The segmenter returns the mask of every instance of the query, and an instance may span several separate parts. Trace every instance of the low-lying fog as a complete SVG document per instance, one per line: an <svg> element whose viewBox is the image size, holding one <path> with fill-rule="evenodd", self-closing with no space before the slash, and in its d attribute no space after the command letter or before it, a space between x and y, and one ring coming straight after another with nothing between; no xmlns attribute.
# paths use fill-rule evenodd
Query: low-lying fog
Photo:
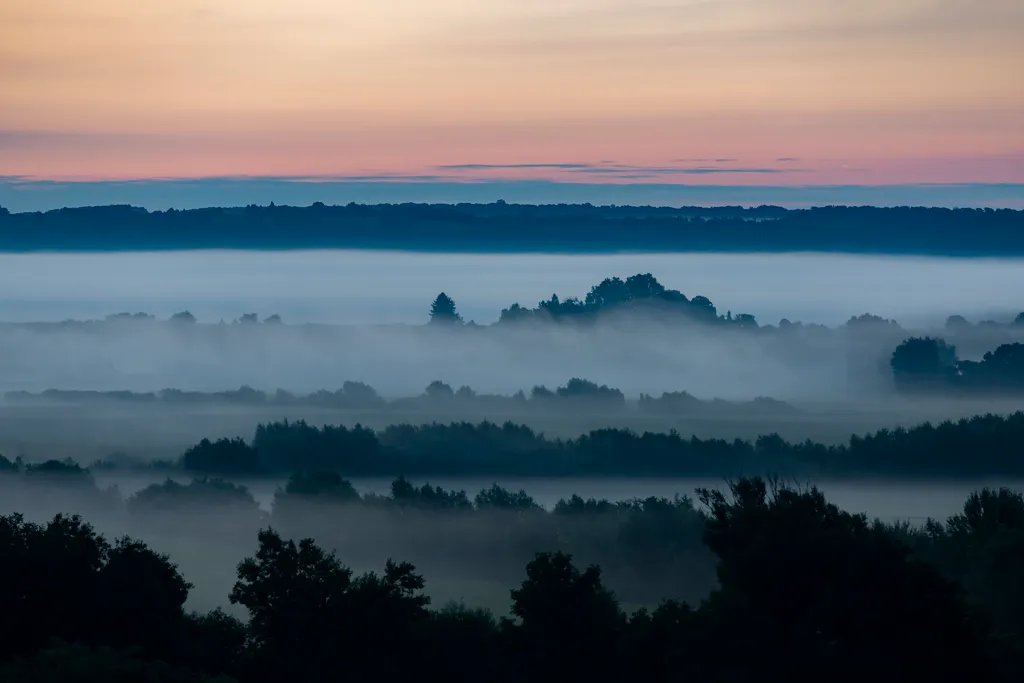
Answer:
<svg viewBox="0 0 1024 683"><path fill-rule="evenodd" d="M424 254L397 252L327 250L279 252L223 251L93 254L0 254L0 320L13 321L100 318L111 312L145 310L162 318L186 308L203 321L231 320L246 312L278 313L290 321L362 324L425 322L430 301L441 290L453 296L465 318L483 324L495 321L501 309L515 302L530 306L554 294L580 297L604 278L650 272L666 286L688 295L706 295L724 312L753 314L763 323L776 323L782 318L835 325L866 311L913 325L940 322L949 314L986 317L1015 314L1023 307L1019 294L1024 288L1024 264L1019 260L971 259L814 254L646 254L574 255Z"/></svg>
<svg viewBox="0 0 1024 683"><path fill-rule="evenodd" d="M451 599L507 614L509 590L523 580L525 564L539 551L567 550L581 564L598 563L606 581L628 607L655 606L667 596L696 602L706 595L715 582L715 560L702 541L702 524L693 512L666 515L655 511L621 514L594 512L520 514L510 510L451 511L295 500L267 512L278 481L235 481L248 484L263 509L198 499L166 500L141 508L86 484L36 481L26 484L13 475L0 475L0 515L18 511L31 521L47 521L58 511L79 512L109 539L128 534L169 555L193 585L188 607L205 611L220 605L243 617L242 609L226 604L238 562L255 551L257 530L270 525L287 538L312 537L358 572L380 570L387 558L412 561L427 579L428 593L438 607ZM918 526L927 516L942 520L961 511L968 494L985 486L1008 486L1020 491L1022 482L996 481L921 482L817 481L829 500L850 511L863 512L887 522L906 521ZM564 479L505 480L498 482L514 491L520 486L548 509L559 499L574 494L618 500L644 496L694 495L694 487L725 488L725 481L687 479L629 480ZM102 473L95 480L100 487L117 484L123 497L152 481ZM465 490L471 500L491 479L431 480L449 489ZM354 480L359 493L388 494L387 480Z"/></svg>
<svg viewBox="0 0 1024 683"><path fill-rule="evenodd" d="M917 402L895 400L826 406L799 404L793 409L760 414L742 406L721 415L643 413L632 403L615 412L567 410L521 412L487 408L476 410L458 407L415 410L354 410L309 406L246 406L217 404L177 405L104 402L77 405L0 403L0 454L30 462L69 458L86 466L115 455L144 461L177 460L183 452L203 439L240 438L251 441L258 425L281 420L304 420L313 425L363 425L380 431L393 424L423 424L489 420L498 424L508 420L528 426L550 438L574 438L593 430L611 428L660 433L672 431L703 438L756 440L759 435L775 433L794 443L810 440L831 445L847 444L852 433L861 435L899 426L910 428L927 421L936 422L985 413L1007 414L1022 409L1021 401L1013 399L960 399Z"/></svg>
<svg viewBox="0 0 1024 683"><path fill-rule="evenodd" d="M943 520L961 511L964 501L971 492L985 488L1009 487L1018 490L1024 488L1024 483L1004 480L919 481L866 479L806 482L799 480L784 482L798 486L813 484L823 491L830 501L847 511L860 512L887 522L899 521L922 522L928 518ZM637 498L687 496L693 498L696 488L726 489L729 481L722 479L660 477L656 478L633 477L627 478L575 477L567 478L471 477L436 477L431 479L411 478L412 483L418 486L426 483L449 490L465 490L470 497L496 483L511 491L525 490L539 504L549 510L561 499L576 496L617 501ZM92 475L100 488L116 486L121 495L127 497L152 484L164 482L169 476L165 473L97 471ZM286 483L286 479L247 479L231 478L232 482L244 485L264 510L271 511L275 491ZM353 478L352 483L360 494L389 495L392 478ZM193 477L183 474L172 474L170 478L186 485Z"/></svg>
<svg viewBox="0 0 1024 683"><path fill-rule="evenodd" d="M198 326L205 330L173 330L164 325L30 328L0 325L0 391L58 389L155 391L166 387L214 392L243 385L303 392L335 388L346 380L366 381L387 397L415 395L432 380L471 386L479 392L510 393L581 377L621 389L627 396L684 390L703 398L749 399L762 394L784 400L844 400L864 389L849 382L885 385L885 359L900 340L900 332L853 348L844 337L812 330L780 338L653 321L624 320L581 331L553 325L541 330L470 328L452 336L422 329L433 297L442 290L453 296L465 319L489 324L514 301L530 307L553 294L581 297L605 277L651 271L666 287L710 297L721 313L750 313L763 325L786 320L836 325L865 312L897 319L906 329L939 328L948 313L963 314L975 322L992 314L1007 321L1024 306L1024 262L825 255L630 254L595 256L419 254L378 252L221 252L94 254L0 254L0 319L12 322L102 319L109 313L145 311L160 320L187 308L203 323L232 322L244 313L281 314L288 326ZM1006 330L958 344L962 357L979 356L1006 341ZM333 323L330 327L300 325L307 322Z"/></svg>
<svg viewBox="0 0 1024 683"><path fill-rule="evenodd" d="M218 392L246 385L270 392L280 388L299 393L338 388L347 380L366 382L387 398L416 396L432 381L441 380L456 388L465 384L482 393L511 394L540 384L553 388L576 376L620 389L627 397L685 390L698 397L743 400L764 396L791 401L845 400L892 389L888 358L903 338L928 331L895 328L849 334L842 330L807 328L763 335L734 327L635 319L610 320L584 328L568 325L471 327L449 330L423 326L175 325L153 321L124 321L113 324L52 326L0 325L0 387L1 391L60 389L158 391L165 388ZM1024 339L1024 326L992 328L974 327L951 339L963 359L978 359L1001 344Z"/></svg>
<svg viewBox="0 0 1024 683"><path fill-rule="evenodd" d="M33 461L70 457L84 464L117 453L144 459L174 459L201 438L250 437L257 422L303 417L315 424L361 422L378 429L397 422L512 419L559 437L605 427L626 427L731 439L775 432L792 441L844 442L852 432L1019 407L1014 400L935 398L916 402L897 398L887 360L896 346L911 334L940 334L956 345L961 359L977 359L1002 344L1024 340L1024 326L971 326L942 330L946 315L1005 322L1024 309L1024 262L825 255L624 254L599 256L465 255L322 251L0 255L0 388L0 392L54 389L152 392L167 388L214 392L248 386L301 393L338 389L346 380L367 382L386 398L416 396L433 380L505 395L539 385L555 388L575 376L620 389L629 399L675 391L745 402L762 395L789 402L795 410L766 416L742 411L733 418L641 414L633 402L616 413L535 411L527 415L379 410L375 413L279 404L240 405L95 402L80 406L0 400L0 453ZM314 535L358 570L379 569L388 556L413 561L424 570L437 602L456 597L502 609L532 553L561 542L583 562L600 562L626 601L701 597L714 581L714 565L700 540L700 525L688 525L685 542L642 541L654 556L674 543L672 562L649 562L615 520L600 515L509 527L509 517L487 513L471 518L403 515L334 506L279 517L289 535ZM453 297L464 318L488 325L512 302L531 307L552 295L581 297L604 278L650 272L667 288L710 298L721 312L754 314L762 325L786 320L826 324L772 331L612 314L590 327L567 324L444 328L424 326L432 299L442 290ZM228 516L198 508L148 516L129 513L120 502L89 517L104 533L139 535L180 563L186 577L198 585L191 602L202 610L224 603L237 562L255 549L255 530L266 521L278 480L244 480L260 506ZM891 521L943 517L957 513L970 490L1014 482L816 482L839 506ZM566 478L498 481L509 489L523 488L545 507L571 494L613 499L693 493L695 486L723 486L722 481ZM11 478L0 492L0 513L17 511L37 520L76 503L67 489L28 488ZM165 474L95 471L99 487L116 486L124 497L163 479ZM101 324L29 325L25 322L97 319L122 311L154 314L158 320L124 320ZM473 494L492 483L491 479L435 479L431 483ZM839 326L863 312L897 319L902 325ZM282 315L286 324L230 324L246 313ZM360 492L386 493L390 480L355 480ZM159 323L183 309L194 313L201 325Z"/></svg>

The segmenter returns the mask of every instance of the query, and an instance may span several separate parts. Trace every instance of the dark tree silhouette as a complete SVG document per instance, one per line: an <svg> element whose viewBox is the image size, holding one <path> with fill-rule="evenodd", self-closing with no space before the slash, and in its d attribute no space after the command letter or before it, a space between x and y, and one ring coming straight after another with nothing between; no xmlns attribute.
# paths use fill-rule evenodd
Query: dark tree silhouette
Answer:
<svg viewBox="0 0 1024 683"><path fill-rule="evenodd" d="M454 325L463 323L462 317L457 313L455 302L443 292L436 297L431 306L430 313L430 323L435 324L441 324Z"/></svg>
<svg viewBox="0 0 1024 683"><path fill-rule="evenodd" d="M887 319L873 314L865 313L858 316L853 316L845 323L846 327L851 328L872 329L899 328L899 324L894 320Z"/></svg>
<svg viewBox="0 0 1024 683"><path fill-rule="evenodd" d="M703 320L715 320L717 317L717 310L709 298L701 295L697 295L690 300L691 309L696 317Z"/></svg>
<svg viewBox="0 0 1024 683"><path fill-rule="evenodd" d="M974 601L985 608L1001 638L1024 645L1024 587L1019 578L1024 570L1024 496L1019 492L1003 488L972 492L964 504L962 512L949 518L945 525L930 521L924 532L911 539L916 551L925 558L933 562L951 578L963 586Z"/></svg>
<svg viewBox="0 0 1024 683"><path fill-rule="evenodd" d="M351 483L335 472L305 472L293 474L289 479L283 492L287 497L295 496L307 498L327 499L339 502L354 502L359 500L360 496ZM275 506L280 502L280 493L275 499Z"/></svg>
<svg viewBox="0 0 1024 683"><path fill-rule="evenodd" d="M634 300L651 298L663 296L666 292L666 288L660 283L649 273L639 274L628 277L625 282L629 297Z"/></svg>
<svg viewBox="0 0 1024 683"><path fill-rule="evenodd" d="M785 475L847 475L851 474L941 476L1024 476L1024 466L1014 445L1024 438L1024 412L1005 416L991 415L852 436L845 445L829 445L808 441L791 444L777 435L764 435L753 441L687 438L677 432L640 434L620 429L597 429L574 439L551 439L521 424L488 422L390 426L378 433L365 427L326 426L317 429L301 421L259 424L251 446L240 439L205 440L187 450L177 466L196 473L288 474L305 471L344 472L347 476L444 475L481 475L512 474L533 476L596 475L728 476L737 470L772 472ZM58 462L13 468L27 480L58 478L99 495L89 471ZM644 411L692 411L693 399L681 393L642 401ZM765 399L750 401L748 409L766 416L789 414L788 405ZM529 401L543 406L574 401L539 387ZM611 393L602 408L619 404L617 396ZM587 409L594 405L585 399L576 405ZM229 501L228 491L220 499Z"/></svg>
<svg viewBox="0 0 1024 683"><path fill-rule="evenodd" d="M57 639L70 643L131 649L146 657L174 659L186 619L182 608L190 587L167 557L154 552L140 542L123 537L112 546L79 517L59 515L45 525L31 524L19 515L0 517L0 606L6 619L19 625L0 641L0 660L15 655L29 655Z"/></svg>
<svg viewBox="0 0 1024 683"><path fill-rule="evenodd" d="M1024 212L1015 210L832 206L790 210L780 207L683 207L491 204L398 204L364 205L352 203L344 206L248 206L241 209L208 208L180 211L151 211L129 206L65 208L44 212L1 214L0 249L7 251L58 250L169 250L210 248L265 249L379 248L445 252L608 253L626 250L654 252L743 252L815 251L869 253L1014 256L1024 254Z"/></svg>
<svg viewBox="0 0 1024 683"><path fill-rule="evenodd" d="M194 509L199 506L228 508L256 513L260 507L247 488L219 479L198 478L187 484L181 484L167 477L163 483L150 485L129 497L125 502L126 510L132 514L143 514L157 512L182 512L187 509Z"/></svg>
<svg viewBox="0 0 1024 683"><path fill-rule="evenodd" d="M373 387L363 382L351 381L345 381L343 385L343 393L345 398L360 406L372 406L383 402L381 398Z"/></svg>
<svg viewBox="0 0 1024 683"><path fill-rule="evenodd" d="M709 513L704 541L719 558L718 575L720 587L712 594L707 607L713 618L729 624L728 633L721 633L723 651L744 651L744 657L722 661L726 680L754 680L770 662L800 661L803 666L787 673L787 681L818 681L824 670L835 681L864 681L881 667L895 680L991 680L985 633L963 599L960 588L940 576L934 568L910 557L910 550L881 527L869 524L864 516L842 512L815 489L800 491L784 487L768 487L762 479L741 480L731 487L731 495L703 489L699 496Z"/></svg>
<svg viewBox="0 0 1024 683"><path fill-rule="evenodd" d="M108 552L105 564L98 575L97 589L106 617L98 626L106 631L100 636L102 644L118 647L138 646L153 654L165 653L179 635L184 617L183 607L192 584L185 581L167 556L157 554L141 542L122 537Z"/></svg>
<svg viewBox="0 0 1024 683"><path fill-rule="evenodd" d="M889 362L898 386L907 389L931 389L950 385L957 375L957 359L955 346L949 345L943 340L929 337L921 338L913 337L900 344L893 353Z"/></svg>
<svg viewBox="0 0 1024 683"><path fill-rule="evenodd" d="M557 396L566 399L580 399L606 401L615 404L621 404L625 403L625 397L620 390L611 388L605 385L599 385L590 381L578 378L571 378L564 387L559 387L556 391Z"/></svg>
<svg viewBox="0 0 1024 683"><path fill-rule="evenodd" d="M632 298L630 288L618 277L604 279L600 284L593 287L586 296L584 302L587 307L596 310L605 309L626 303Z"/></svg>
<svg viewBox="0 0 1024 683"><path fill-rule="evenodd" d="M980 362L963 361L958 364L961 376L960 384L963 388L971 390L1019 393L1024 392L1024 344L1013 343L999 346L996 350L985 354Z"/></svg>
<svg viewBox="0 0 1024 683"><path fill-rule="evenodd" d="M969 322L963 315L950 315L945 322L945 329L952 331L959 331L971 327Z"/></svg>
<svg viewBox="0 0 1024 683"><path fill-rule="evenodd" d="M224 438L214 442L204 439L198 444L188 449L182 456L182 465L189 470L228 474L253 472L258 470L260 466L255 450L247 445L242 438L228 439Z"/></svg>
<svg viewBox="0 0 1024 683"><path fill-rule="evenodd" d="M238 566L238 579L230 595L231 603L244 605L250 613L249 633L257 667L250 676L259 681L299 680L306 681L333 681L340 670L357 679L372 675L409 674L417 664L405 658L395 658L393 648L414 647L415 628L427 618L428 599L421 594L425 583L410 564L387 561L383 575L370 573L357 577L332 554L324 551L308 538L297 543L282 540L274 530L260 531L257 555L246 559Z"/></svg>
<svg viewBox="0 0 1024 683"><path fill-rule="evenodd" d="M196 323L196 317L187 310L172 315L169 320L176 323Z"/></svg>
<svg viewBox="0 0 1024 683"><path fill-rule="evenodd" d="M545 513L522 491L516 494L492 485L470 503L464 493L395 480L391 496L352 496L348 483L328 473L292 477L286 497L319 496L331 514L348 515L359 504L417 535L424 520L439 529L432 543L444 545L444 557L473 548L466 536L485 535L493 552L518 538L525 548L569 546L592 558L600 554L612 565L608 580L626 586L657 581L662 587L638 601L651 605L677 591L658 579L698 562L717 575L717 586L709 577L698 608L673 599L626 616L595 564L581 571L566 552L537 552L520 586L510 592L512 617L496 620L489 611L453 604L431 611L423 580L411 563L386 561L383 572L357 575L312 540L286 541L273 529L259 531L255 555L240 562L229 599L249 611L248 625L218 610L204 614L182 612L190 587L168 558L127 537L111 544L78 517L58 516L45 525L31 524L18 515L0 516L0 612L13 627L0 640L0 681L32 683L255 683L438 679L453 683L585 680L593 683L690 678L721 683L752 680L860 683L867 679L999 683L1019 680L1024 660L1024 587L1024 499L1019 492L986 489L969 496L962 511L943 524L885 524L841 511L820 493L741 478L724 491L699 490L700 513L684 498L608 502L573 497ZM757 448L771 453L787 446L779 438L759 438ZM382 527L374 524L364 532L378 550ZM359 546L356 523L345 534L347 549ZM975 436L992 422L972 423Z"/></svg>
<svg viewBox="0 0 1024 683"><path fill-rule="evenodd" d="M582 572L573 565L571 556L563 553L542 553L526 566L527 577L520 588L511 591L512 613L521 620L522 630L519 635L520 661L528 671L545 671L551 680L606 680L608 671L614 666L618 639L626 621L615 597L602 583L600 569L593 565Z"/></svg>
<svg viewBox="0 0 1024 683"><path fill-rule="evenodd" d="M428 399L435 400L451 400L455 395L451 386L439 380L435 380L428 385L425 389L425 395Z"/></svg>
<svg viewBox="0 0 1024 683"><path fill-rule="evenodd" d="M58 642L47 648L28 657L0 663L0 680L13 683L131 683L139 682L152 683L233 683L232 679L221 676L197 673L189 667L176 667L162 661L156 661L139 658L136 653L125 653L106 647L93 648L80 644L69 645Z"/></svg>
<svg viewBox="0 0 1024 683"><path fill-rule="evenodd" d="M474 499L474 505L479 509L495 508L504 510L533 511L542 510L541 506L536 503L534 499L521 489L516 494L493 483L491 488L481 490Z"/></svg>

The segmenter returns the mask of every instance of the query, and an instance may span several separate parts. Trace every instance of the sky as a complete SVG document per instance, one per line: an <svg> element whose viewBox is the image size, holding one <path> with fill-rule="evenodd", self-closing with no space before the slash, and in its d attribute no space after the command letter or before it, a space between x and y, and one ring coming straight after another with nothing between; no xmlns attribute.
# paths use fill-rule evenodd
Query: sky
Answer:
<svg viewBox="0 0 1024 683"><path fill-rule="evenodd" d="M165 195L179 180L276 178L278 183L315 180L344 185L358 199L360 189L411 183L444 192L469 181L511 188L538 182L701 188L771 188L968 186L1012 188L1012 204L1024 195L1024 3L1019 0L401 0L2 0L0 18L0 198L42 181L62 181L30 196L60 203L76 196L68 180L108 193L130 179L162 184Z"/></svg>

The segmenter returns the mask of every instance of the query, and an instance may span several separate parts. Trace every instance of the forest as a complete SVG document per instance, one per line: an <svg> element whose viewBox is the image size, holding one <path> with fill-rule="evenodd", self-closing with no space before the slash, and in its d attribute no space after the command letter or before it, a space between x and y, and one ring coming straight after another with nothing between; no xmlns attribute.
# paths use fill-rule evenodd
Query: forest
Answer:
<svg viewBox="0 0 1024 683"><path fill-rule="evenodd" d="M516 411L627 410L627 398L620 389L575 377L552 390L542 385L533 386L528 395L522 389L510 395L482 394L467 385L456 388L440 380L434 380L417 396L386 400L371 386L361 381L347 381L337 390L322 389L308 394L297 394L280 388L271 394L245 385L236 390L207 392L167 389L151 392L46 389L41 392L14 391L5 393L4 399L11 403L76 404L128 403L177 405L230 404L249 406L300 406L345 409L385 409L399 413L420 408L504 408ZM1000 345L977 361L958 359L955 346L940 338L912 337L900 343L892 352L889 362L895 387L910 395L929 392L991 395L1024 393L1024 343L1016 342ZM635 405L641 412L700 415L786 415L798 410L784 402L768 397L757 397L749 401L703 400L685 391L671 391L656 397L641 393Z"/></svg>
<svg viewBox="0 0 1024 683"><path fill-rule="evenodd" d="M224 604L241 611L243 619L219 608L201 613L184 607L193 586L171 558L128 536L110 540L80 517L62 514L40 523L15 514L0 517L0 599L6 620L19 626L0 642L0 680L41 683L58 680L162 683L393 680L416 676L457 680L665 680L685 674L705 681L861 681L881 674L888 680L1015 681L1024 662L1024 606L1019 577L1024 568L1024 498L1008 490L985 489L969 495L960 514L919 527L882 523L840 510L815 488L798 488L756 478L736 480L725 490L698 490L695 501L569 501L550 512L538 511L524 492L483 491L471 502L462 494L394 482L392 497L361 499L338 477L294 476L274 504L274 520L256 520L255 542L239 560ZM487 517L491 538L519 542L538 519L553 519L570 529L589 519L589 541L651 573L677 574L681 560L706 566L706 594L686 600L666 582L661 596L630 609L610 586L604 568L556 547L565 542L532 535L533 548L508 595L504 614L456 602L433 604L421 569L400 557L379 557L374 571L356 572L346 562L345 544L337 554L313 537L288 533L288 517L317 500L320 516L350 517L352 508L371 508L414 523L417 513L434 519ZM185 518L188 509L213 517L216 509L184 489L157 488L129 500L129 507L160 509L169 523ZM485 536L437 535L432 542L472 546ZM684 549L666 540L689 539Z"/></svg>
<svg viewBox="0 0 1024 683"><path fill-rule="evenodd" d="M1008 415L983 415L906 428L881 429L872 434L852 435L844 445L827 445L811 441L790 442L775 434L765 434L754 440L703 439L674 432L658 433L606 428L588 432L577 438L552 438L518 423L395 424L378 431L363 426L325 425L319 428L303 420L260 423L250 441L239 438L203 439L186 450L177 461L153 461L121 456L99 460L92 466L103 469L153 469L211 475L272 476L310 470L332 471L348 476L448 475L465 476L718 476L773 475L811 477L854 477L879 476L929 479L966 476L1023 476L1024 468L1017 445L1024 440L1024 411ZM21 461L0 457L0 468L18 468Z"/></svg>
<svg viewBox="0 0 1024 683"><path fill-rule="evenodd" d="M158 392L75 390L50 389L37 393L23 391L7 392L3 399L13 404L103 405L148 404L210 406L220 405L300 407L319 407L346 410L378 409L399 414L416 409L470 409L505 408L516 412L585 411L626 411L634 407L644 412L663 413L760 415L788 414L797 410L783 402L764 397L742 402L727 401L722 399L702 400L684 391L666 392L658 398L643 394L630 406L621 390L579 378L574 378L553 390L538 384L528 394L521 390L511 395L481 394L465 384L457 389L439 380L432 381L419 396L385 399L372 387L363 382L345 381L340 389L332 391L323 389L307 394L298 394L280 389L270 394L244 385L236 390L216 392L183 391L178 389L165 389Z"/></svg>
<svg viewBox="0 0 1024 683"><path fill-rule="evenodd" d="M944 339L929 337L913 337L901 343L894 351L890 362L897 387L908 393L920 393L927 392L961 394L982 393L990 394L997 393L1017 394L1024 393L1024 343L1003 344L993 351L986 352L980 360L976 361L958 359L956 345L947 343Z"/></svg>
<svg viewBox="0 0 1024 683"><path fill-rule="evenodd" d="M1024 254L1024 211L1008 209L951 209L916 207L883 208L834 206L794 210L777 207L642 207L578 205L519 205L500 202L489 204L396 204L328 206L318 202L308 207L262 206L155 211L129 206L66 208L34 213L12 213L0 208L0 251L115 251L230 248L241 249L393 249L440 252L540 252L605 253L624 251L668 252L672 251L771 252L800 251L1006 257Z"/></svg>
<svg viewBox="0 0 1024 683"><path fill-rule="evenodd" d="M873 402L896 425L890 406L942 403L963 416L986 395L1014 398L1024 391L1024 315L974 322L952 315L940 329L912 332L894 321L865 313L836 328L785 320L772 325L662 286L651 274L606 278L583 295L508 306L493 326L464 321L453 298L439 293L419 324L376 329L286 323L279 315L244 313L232 323L204 324L186 310L162 321L147 313L118 313L103 320L3 325L5 390L3 409L5 445L0 470L0 611L18 631L0 642L0 680L30 683L268 683L280 681L391 680L414 676L455 680L613 680L694 678L714 682L893 679L947 681L1014 681L1023 667L1024 499L1011 486L1023 476L1024 413L1006 411L843 434L841 442L779 436L780 424L805 414L827 387L853 407ZM805 481L959 482L980 483L958 513L943 521L885 521L843 511ZM687 476L732 482L721 489L697 486L692 497L647 495L621 500L572 494L544 506L523 487L498 485L512 476L539 482L580 477L622 482ZM786 230L815 214L764 210L704 216L618 214L601 220L641 223L671 220L690 229L760 222ZM118 225L126 236L148 220L168 227L201 215L133 213ZM1010 221L1016 212L923 213L920 221ZM469 367L508 377L520 391L481 391ZM729 437L697 435L670 422L679 416L722 425ZM599 424L555 437L536 427L538 418L582 425L581 415ZM474 492L436 485L442 477L482 477L495 483ZM749 388L765 376L804 401L773 399ZM219 390L238 376L293 388ZM207 216L213 241L246 223ZM621 416L658 417L663 429L622 428ZM618 383L625 378L677 388L649 393ZM278 221L276 208L243 210L243 219ZM772 425L752 438L735 438L741 423ZM377 388L397 376L418 395ZM501 204L492 216L473 215L466 226L509 217ZM554 210L534 221L595 218ZM386 493L361 489L371 477L391 482ZM1 221L62 221L61 215L40 214ZM253 491L276 485L268 505ZM723 388L748 398L713 399ZM878 380L872 394L857 380Z"/></svg>

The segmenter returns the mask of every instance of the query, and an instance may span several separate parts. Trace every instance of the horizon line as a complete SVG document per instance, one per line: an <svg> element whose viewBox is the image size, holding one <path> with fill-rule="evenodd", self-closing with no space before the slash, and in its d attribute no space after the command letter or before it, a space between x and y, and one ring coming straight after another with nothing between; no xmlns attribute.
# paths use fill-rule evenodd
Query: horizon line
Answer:
<svg viewBox="0 0 1024 683"><path fill-rule="evenodd" d="M771 205L789 208L808 208L816 206L913 206L947 208L991 208L1024 209L1024 183L956 182L916 182L877 184L803 184L797 185L672 183L611 181L591 182L539 179L440 179L404 176L223 176L116 179L41 179L20 175L0 176L0 205L15 213L96 206L129 205L154 210L270 205L308 206L320 202L331 205L362 204L487 204L502 200L510 204L555 205L710 207L734 206L751 207Z"/></svg>

